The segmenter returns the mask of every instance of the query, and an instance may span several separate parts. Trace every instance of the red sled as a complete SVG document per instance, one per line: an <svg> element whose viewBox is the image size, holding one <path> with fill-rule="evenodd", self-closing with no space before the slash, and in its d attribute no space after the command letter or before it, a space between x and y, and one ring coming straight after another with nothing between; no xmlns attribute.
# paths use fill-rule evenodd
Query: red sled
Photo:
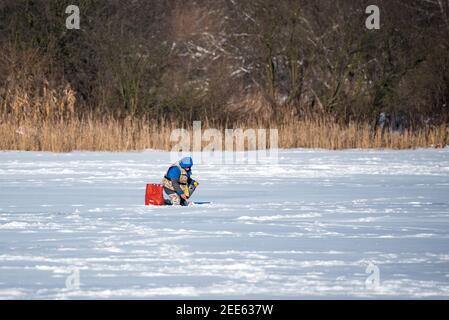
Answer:
<svg viewBox="0 0 449 320"><path fill-rule="evenodd" d="M147 184L146 187L145 204L146 206L150 205L154 205L158 206L165 205L165 203L163 195L163 185L159 184Z"/></svg>

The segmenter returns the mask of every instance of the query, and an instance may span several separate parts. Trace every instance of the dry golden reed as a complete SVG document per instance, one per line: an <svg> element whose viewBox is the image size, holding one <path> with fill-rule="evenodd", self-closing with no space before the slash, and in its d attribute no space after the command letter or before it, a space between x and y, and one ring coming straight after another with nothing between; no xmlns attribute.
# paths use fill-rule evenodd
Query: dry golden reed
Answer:
<svg viewBox="0 0 449 320"><path fill-rule="evenodd" d="M17 150L63 152L69 152L75 150L104 151L126 151L150 149L170 150L176 142L170 141L170 133L177 128L174 124L134 118L127 118L120 120L109 118L100 119L92 116L81 120L74 116L58 120L52 120L31 121L23 120L19 123L3 117L0 123L0 150ZM445 126L416 131L406 130L401 133L377 130L373 132L367 124L351 123L347 125L338 125L331 121L321 120L294 120L272 128L278 128L279 142L279 148L315 148L336 149L359 148L380 148L403 149L426 147L443 147L449 144L449 128ZM243 128L259 128L247 124L238 127ZM203 129L207 129L210 125L203 123Z"/></svg>
<svg viewBox="0 0 449 320"><path fill-rule="evenodd" d="M95 114L80 116L84 113L77 110L76 94L67 83L63 83L50 85L45 79L35 75L27 76L22 74L24 69L19 67L22 72L18 72L6 82L0 93L0 150L18 150L64 152L76 150L101 151L126 151L150 149L170 150L176 142L170 141L170 134L179 127L174 121L133 117L121 118ZM253 103L245 102L249 108L259 114L267 114L262 124L256 120L242 120L229 128L278 129L279 148L316 148L335 149L358 148L380 148L403 149L425 147L444 147L449 144L449 127L445 125L416 130L407 129L401 132L377 129L372 129L369 124L352 122L344 125L336 123L330 116L318 116L308 119L300 119L290 116L280 117L275 121L267 120L275 113L257 96ZM204 120L202 124L203 129L214 127L222 131L231 125L216 125ZM192 130L190 123L185 129ZM34 73L41 74L39 69ZM246 119L255 119L248 116Z"/></svg>

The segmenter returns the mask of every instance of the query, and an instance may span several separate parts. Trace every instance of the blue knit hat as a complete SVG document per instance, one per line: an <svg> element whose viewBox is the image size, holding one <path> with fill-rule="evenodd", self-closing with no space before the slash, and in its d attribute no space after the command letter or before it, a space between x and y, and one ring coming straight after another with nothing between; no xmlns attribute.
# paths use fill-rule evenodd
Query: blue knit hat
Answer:
<svg viewBox="0 0 449 320"><path fill-rule="evenodd" d="M192 167L193 163L193 161L191 157L186 157L180 160L180 166L183 168L187 168Z"/></svg>

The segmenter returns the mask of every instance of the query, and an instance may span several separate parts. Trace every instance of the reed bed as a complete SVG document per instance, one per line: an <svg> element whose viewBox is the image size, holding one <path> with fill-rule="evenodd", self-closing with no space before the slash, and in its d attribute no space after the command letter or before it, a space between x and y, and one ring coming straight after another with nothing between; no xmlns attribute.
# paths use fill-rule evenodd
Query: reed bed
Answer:
<svg viewBox="0 0 449 320"><path fill-rule="evenodd" d="M98 118L91 116L80 118L73 116L60 119L40 120L24 120L18 121L2 117L0 121L0 150L13 150L67 152L77 150L100 151L127 151L151 149L170 150L178 142L169 140L171 133L180 127L171 122L142 119L135 117L129 117L119 120L112 117ZM294 120L276 125L271 125L271 129L278 129L278 147L283 148L319 148L330 149L377 148L400 149L435 147L444 147L449 144L449 127L441 126L416 130L407 129L401 132L377 129L373 130L367 123L350 123L346 125L338 124L331 120L320 119L312 120ZM260 129L260 125L249 123L241 123L233 128L252 129ZM203 130L213 127L211 123L203 122L201 126ZM193 135L192 125L183 127ZM221 133L226 129L222 126L217 126ZM209 142L203 141L204 145Z"/></svg>

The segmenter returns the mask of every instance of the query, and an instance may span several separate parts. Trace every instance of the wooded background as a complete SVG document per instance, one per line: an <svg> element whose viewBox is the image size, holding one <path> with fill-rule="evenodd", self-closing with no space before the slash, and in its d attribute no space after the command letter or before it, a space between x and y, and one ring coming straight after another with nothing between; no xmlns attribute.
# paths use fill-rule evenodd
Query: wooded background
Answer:
<svg viewBox="0 0 449 320"><path fill-rule="evenodd" d="M386 125L395 130L434 126L449 123L449 0L225 0L203 1L179 0L81 0L77 1L17 0L1 0L0 5L0 112L18 119L47 117L61 119L69 115L81 118L87 115L120 119L133 117L182 123L204 120L227 125L243 121L254 121L258 123L281 123L287 118L302 119L325 116L340 124L347 124L353 121L367 123L371 126ZM81 11L81 30L67 30L65 8L72 4L78 5ZM378 5L381 13L381 30L368 30L365 26L367 5Z"/></svg>

